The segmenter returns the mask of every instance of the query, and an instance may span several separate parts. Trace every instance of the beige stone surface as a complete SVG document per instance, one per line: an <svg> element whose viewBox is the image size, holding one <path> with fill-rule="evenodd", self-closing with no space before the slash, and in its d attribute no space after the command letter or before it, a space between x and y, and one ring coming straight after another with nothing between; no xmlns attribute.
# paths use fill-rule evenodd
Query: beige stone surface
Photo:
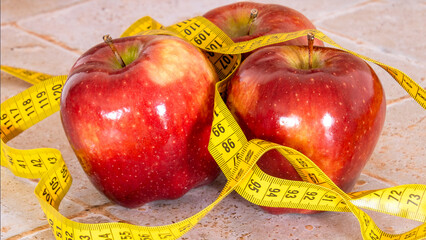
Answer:
<svg viewBox="0 0 426 240"><path fill-rule="evenodd" d="M374 46L370 45L363 41L354 40L327 30L323 30L324 33L344 48L351 50L356 50L357 53L371 58L377 61L394 67L402 71L409 76L424 88L426 85L426 72L423 70L426 69L426 62L421 60L411 58L407 56L402 56L383 51L379 51ZM407 97L407 93L386 71L374 63L368 62L370 66L374 69L382 84L385 91L386 99L389 104Z"/></svg>
<svg viewBox="0 0 426 240"><path fill-rule="evenodd" d="M1 167L1 189L2 193L1 204L1 237L6 239L9 237L20 234L20 233L30 231L40 226L47 225L47 221L45 216L34 193L33 193L36 183L30 180L21 178L15 176L5 168ZM76 213L85 210L82 206L72 201L65 199L60 206L60 210L63 215L69 217Z"/></svg>
<svg viewBox="0 0 426 240"><path fill-rule="evenodd" d="M59 9L68 7L79 2L81 0L69 0L65 1L47 0L40 0L36 1L28 0L20 0L18 5L17 1L11 0L4 0L1 2L1 6L3 9L7 9L7 11L2 11L1 18L1 23L8 23L12 22L31 16L58 10Z"/></svg>
<svg viewBox="0 0 426 240"><path fill-rule="evenodd" d="M395 103L388 106L387 117L380 141L377 146L375 151L365 169L365 173L380 178L382 177L397 185L415 183L426 184L425 172L426 166L425 154L412 154L415 153L426 153L426 147L425 141L426 137L426 112L415 102L407 99L400 102Z"/></svg>
<svg viewBox="0 0 426 240"><path fill-rule="evenodd" d="M106 32L117 38L132 22L147 14L166 25L194 16L200 15L212 8L232 2L224 0L152 1L77 0L63 1L45 0L35 1L25 0L19 1L1 0L1 64L25 68L51 74L66 74L79 55L100 41ZM280 3L300 11L313 21L317 27L342 46L402 70L422 86L426 87L425 37L426 5L423 0L393 1L360 0L350 1L329 0L281 1L257 0L266 3ZM136 209L126 209L112 203L91 185L68 143L61 125L60 114L56 113L9 142L11 146L23 149L50 147L60 149L74 179L72 187L60 207L60 212L75 221L87 223L122 222L150 226L169 224L191 216L213 202L225 184L223 175L210 185L194 189L178 200L153 202ZM426 143L426 113L387 73L372 64L382 82L387 98L387 115L384 129L374 152L354 190L370 190L411 183L426 184ZM241 198L238 194L233 193L216 207L189 232L181 239L361 239L358 222L352 214L327 212L313 215L272 215L265 213L258 207ZM33 192L37 181L14 177L7 168L1 167L1 240L55 239ZM420 223L369 211L368 212L382 229L390 233L401 233L419 225ZM1 102L28 88L30 84L1 72Z"/></svg>
<svg viewBox="0 0 426 240"><path fill-rule="evenodd" d="M24 68L54 75L67 74L72 65L77 59L80 54L69 51L58 45L48 41L50 38L42 38L29 32L24 31L11 25L8 25L1 28L1 61L2 65L6 65Z"/></svg>
<svg viewBox="0 0 426 240"><path fill-rule="evenodd" d="M426 55L426 42L422 40L425 35L424 25L420 24L425 17L426 5L422 0L411 0L403 2L395 1L373 1L349 13L326 19L320 22L320 26L326 29L341 33L356 40L360 40L369 44L376 46L379 50L403 57L407 56L424 62Z"/></svg>

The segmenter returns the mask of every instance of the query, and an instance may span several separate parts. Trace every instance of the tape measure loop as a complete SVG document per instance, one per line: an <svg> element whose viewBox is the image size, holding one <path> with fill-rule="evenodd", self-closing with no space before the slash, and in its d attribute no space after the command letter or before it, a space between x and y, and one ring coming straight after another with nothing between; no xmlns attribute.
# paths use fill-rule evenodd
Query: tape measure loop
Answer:
<svg viewBox="0 0 426 240"><path fill-rule="evenodd" d="M319 39L364 59L376 63L388 72L422 107L426 108L426 91L401 71L366 57L342 48L319 30L305 30L287 34L283 33L260 37L246 42L234 43L223 31L203 17L197 17L178 23L166 28L150 17L143 17L130 26L120 37L132 36L139 34L164 34L178 36L185 39L204 51L214 67L221 81L216 84L215 95L214 115L208 148L227 178L227 183L215 201L197 214L174 224L154 227L137 226L125 223L81 224L67 219L58 210L61 201L71 186L72 178L59 151L52 149L19 150L6 146L6 142L53 113L59 110L59 99L66 76L51 77L50 75L1 65L2 70L35 85L1 104L1 165L9 168L15 175L28 178L42 178L34 191L57 239L124 239L176 239L190 230L215 206L234 190L250 202L264 206L310 209L314 210L352 212L359 221L363 239L420 239L426 237L426 186L417 184L404 185L385 189L358 192L346 194L340 189L307 157L293 149L259 139L248 141L221 97L226 97L227 81L237 69L241 61L241 53L249 52L261 47L285 41L312 33ZM271 150L277 150L292 164L304 181L292 181L273 177L263 172L255 163L263 154ZM424 224L402 234L389 234L382 231L367 214L358 207L419 221Z"/></svg>

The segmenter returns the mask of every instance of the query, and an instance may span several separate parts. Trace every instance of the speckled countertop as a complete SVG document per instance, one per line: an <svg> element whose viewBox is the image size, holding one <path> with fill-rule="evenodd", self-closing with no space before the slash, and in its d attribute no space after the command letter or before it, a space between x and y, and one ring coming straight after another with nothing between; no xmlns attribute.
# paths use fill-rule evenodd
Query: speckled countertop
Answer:
<svg viewBox="0 0 426 240"><path fill-rule="evenodd" d="M101 37L107 33L117 37L132 22L147 14L166 25L202 14L208 10L231 2L223 0L210 1L206 0L161 0L157 1L73 0L62 1L50 0L1 0L1 64L31 69L52 74L67 74L71 66L81 53L101 41ZM296 9L312 20L317 27L342 46L400 69L426 88L426 29L426 3L421 0L394 1L390 0L354 0L350 1L332 0L274 1L258 0L262 2L280 3ZM94 189L83 172L67 141L62 129L58 112L12 140L9 145L22 149L49 147L60 149L75 181L60 208L61 213L73 220L87 223L114 222L118 221L151 226L171 223L189 217L213 202L226 180L220 176L213 184L192 190L179 200L153 202L137 209L127 209L113 204ZM426 113L386 72L373 65L384 87L387 99L387 114L384 128L375 151L357 183L355 190L375 189L410 183L426 184ZM268 215L233 192L213 210L191 231L184 235L184 239L361 239L358 222L350 213L324 213L313 215ZM1 167L1 239L54 239L45 217L33 192L37 182L13 176L8 169ZM396 233L411 229L420 223L376 213L369 212L380 227L387 232ZM1 98L2 102L31 85L1 72Z"/></svg>

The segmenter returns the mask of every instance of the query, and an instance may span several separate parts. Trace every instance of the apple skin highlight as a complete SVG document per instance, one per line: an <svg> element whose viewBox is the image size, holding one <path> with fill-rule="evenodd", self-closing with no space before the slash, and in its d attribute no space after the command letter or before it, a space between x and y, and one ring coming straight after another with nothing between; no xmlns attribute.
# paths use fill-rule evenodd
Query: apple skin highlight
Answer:
<svg viewBox="0 0 426 240"><path fill-rule="evenodd" d="M80 57L72 68L63 90L61 102L61 118L66 135L84 170L95 187L113 201L125 207L137 207L151 201L163 199L177 199L194 187L212 182L221 173L219 168L207 149L213 113L214 85L218 78L211 64L199 50L183 40L169 36L138 36L114 40L114 44L127 66L122 68L117 62L108 46L102 43L89 50Z"/></svg>
<svg viewBox="0 0 426 240"><path fill-rule="evenodd" d="M347 193L351 190L374 149L380 135L385 119L386 103L382 85L371 67L361 59L350 54L336 49L320 47L314 47L313 68L307 69L308 47L296 46L280 46L278 47L268 47L254 52L242 64L231 81L228 90L227 105L242 128L248 139L259 138L293 148L304 154L319 166L337 186ZM293 180L302 180L285 158L274 150L265 154L258 162L259 167L266 173L276 177ZM314 213L310 210L271 208L262 207L268 212L276 214L287 213Z"/></svg>
<svg viewBox="0 0 426 240"><path fill-rule="evenodd" d="M202 15L226 33L234 42L238 42L250 40L262 36L278 33L286 33L309 29L315 29L315 26L311 23L309 19L299 12L293 9L277 4L266 4L250 2L238 2L213 9ZM279 45L307 45L308 43L305 36L291 40L278 44ZM256 9L258 13L250 28L250 13L252 9ZM323 46L323 44L320 40L316 39L313 45Z"/></svg>

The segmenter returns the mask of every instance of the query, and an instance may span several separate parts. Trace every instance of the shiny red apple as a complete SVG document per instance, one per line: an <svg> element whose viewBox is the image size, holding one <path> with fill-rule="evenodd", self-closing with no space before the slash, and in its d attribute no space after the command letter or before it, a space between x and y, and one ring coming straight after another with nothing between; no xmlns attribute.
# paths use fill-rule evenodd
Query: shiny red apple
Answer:
<svg viewBox="0 0 426 240"><path fill-rule="evenodd" d="M222 30L235 42L239 42L253 39L262 36L278 33L285 33L298 31L306 29L315 29L315 26L311 23L309 19L299 12L293 9L281 5L273 4L266 4L251 2L239 2L216 8L202 15ZM305 37L301 37L279 44L282 45L307 45L307 41ZM257 11L257 16L253 18L251 12L255 8ZM323 46L323 44L320 40L315 40L315 45Z"/></svg>
<svg viewBox="0 0 426 240"><path fill-rule="evenodd" d="M231 81L228 90L227 104L248 138L248 139L259 138L294 148L312 160L343 190L347 192L352 189L364 166L371 155L380 135L384 123L386 106L382 85L371 67L361 59L350 54L333 48L314 47L312 54L312 67L309 66L309 51L307 46L280 46L278 47L268 47L254 52L242 64ZM258 161L259 167L266 173L276 177L294 180L301 180L294 168L278 152L269 152ZM270 213L312 213L312 211L295 209L263 208Z"/></svg>
<svg viewBox="0 0 426 240"><path fill-rule="evenodd" d="M126 207L136 207L148 202L161 199L174 199L180 197L192 188L212 182L221 171L207 149L211 125L214 93L214 84L218 79L213 67L203 54L195 47L181 39L169 36L138 36L113 40L116 51L124 60L125 66L121 66L119 60L105 42L90 49L80 57L72 68L63 90L61 102L61 117L65 132L84 170L94 185L109 198L115 202Z"/></svg>

